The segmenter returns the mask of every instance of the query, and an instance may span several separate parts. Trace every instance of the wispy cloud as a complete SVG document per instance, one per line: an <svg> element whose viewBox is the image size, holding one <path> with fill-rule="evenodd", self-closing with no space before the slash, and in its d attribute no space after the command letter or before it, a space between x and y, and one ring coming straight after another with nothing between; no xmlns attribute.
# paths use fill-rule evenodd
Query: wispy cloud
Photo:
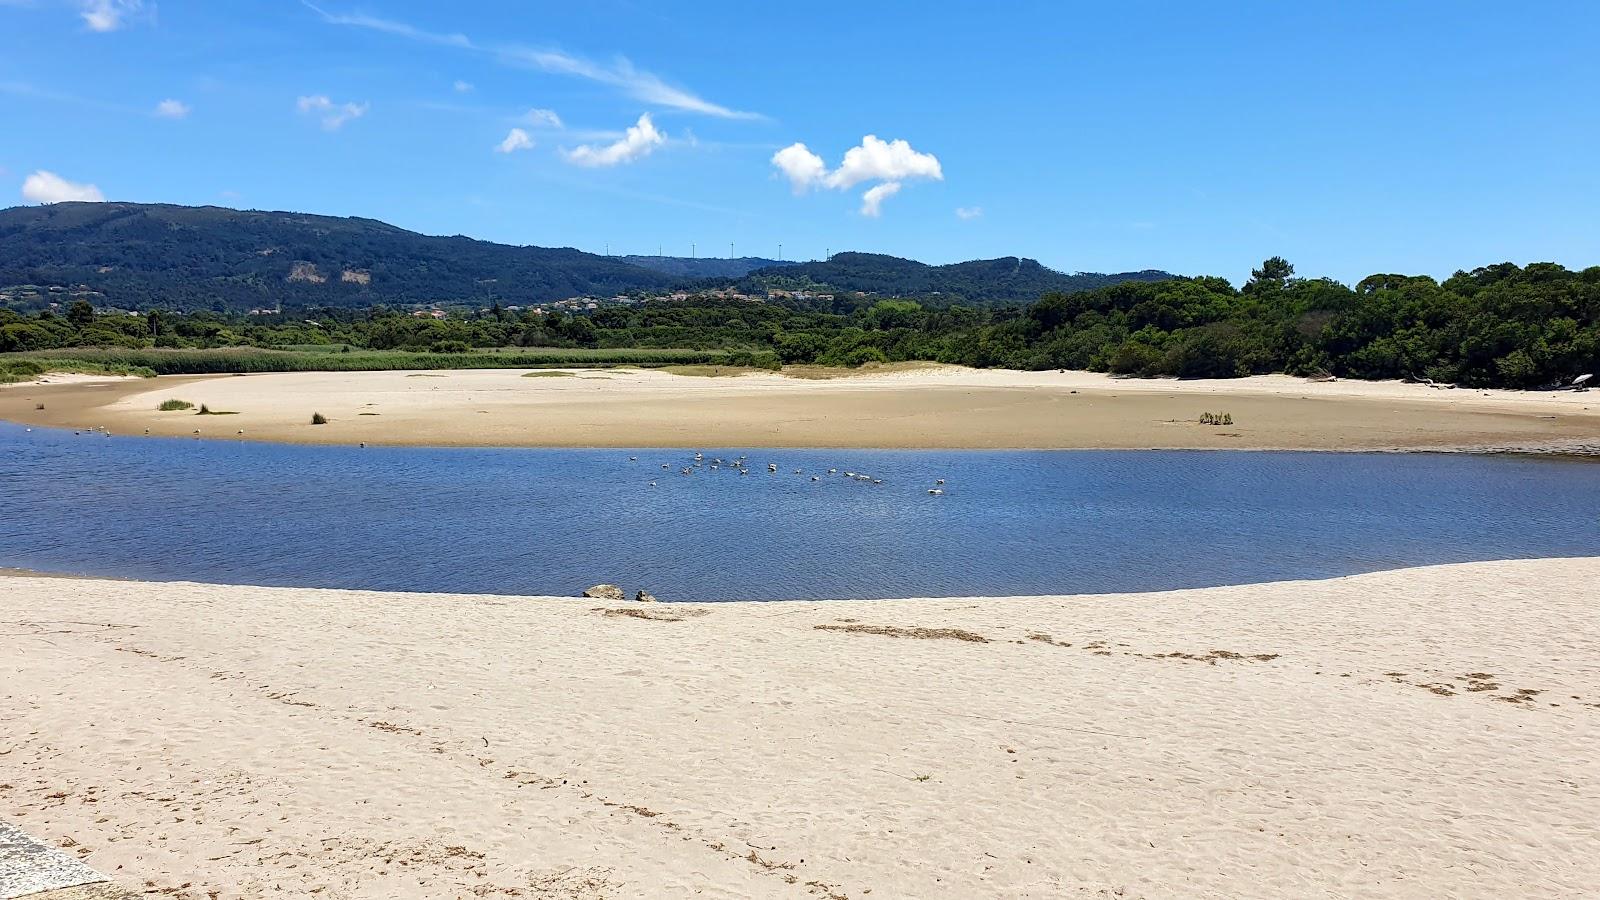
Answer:
<svg viewBox="0 0 1600 900"><path fill-rule="evenodd" d="M21 192L24 199L30 202L48 204L71 201L104 202L105 197L98 187L92 184L73 182L47 170L39 170L34 172L25 179Z"/></svg>
<svg viewBox="0 0 1600 900"><path fill-rule="evenodd" d="M453 90L458 93L470 93L475 89L472 83L462 80L456 80L453 84Z"/></svg>
<svg viewBox="0 0 1600 900"><path fill-rule="evenodd" d="M365 115L369 108L369 104L348 102L340 104L334 102L326 95L299 96L297 103L298 112L307 115L318 115L325 130L334 131L339 129L347 122Z"/></svg>
<svg viewBox="0 0 1600 900"><path fill-rule="evenodd" d="M581 145L565 152L565 156L569 162L586 167L607 167L632 162L650 154L659 146L666 142L666 136L655 127L648 113L640 116L636 124L628 128L621 139L606 145Z"/></svg>
<svg viewBox="0 0 1600 900"><path fill-rule="evenodd" d="M560 129L564 127L561 119L557 113L552 110L540 108L532 108L520 117L519 121L532 126L556 129Z"/></svg>
<svg viewBox="0 0 1600 900"><path fill-rule="evenodd" d="M463 34L447 34L431 32L400 22L363 14L338 14L327 11L309 2L302 0L303 4L323 18L328 23L362 28L422 42L473 50L473 43Z"/></svg>
<svg viewBox="0 0 1600 900"><path fill-rule="evenodd" d="M187 117L192 110L189 106L181 101L169 98L162 101L155 107L154 113L157 117L171 119L182 119Z"/></svg>
<svg viewBox="0 0 1600 900"><path fill-rule="evenodd" d="M102 33L115 31L123 27L130 19L140 15L146 10L143 0L84 0L80 6L80 16L90 30Z"/></svg>
<svg viewBox="0 0 1600 900"><path fill-rule="evenodd" d="M969 207L957 207L954 214L960 219L965 220L971 220L980 218L984 215L984 211L981 207L975 206Z"/></svg>
<svg viewBox="0 0 1600 900"><path fill-rule="evenodd" d="M497 153L508 154L519 151L532 149L536 144L526 131L520 128L512 128L504 139L496 148Z"/></svg>
<svg viewBox="0 0 1600 900"><path fill-rule="evenodd" d="M329 24L361 28L425 43L451 47L486 55L505 65L583 79L613 87L634 99L672 109L731 119L760 119L760 114L735 110L707 100L688 90L671 85L655 74L637 68L626 58L619 57L608 65L564 52L513 45L486 45L474 41L463 34L433 32L401 22L363 14L333 13L303 0L303 4Z"/></svg>
<svg viewBox="0 0 1600 900"><path fill-rule="evenodd" d="M25 82L8 81L0 83L0 94L53 103L67 104L105 111L137 115L145 115L149 110L110 103L44 88Z"/></svg>

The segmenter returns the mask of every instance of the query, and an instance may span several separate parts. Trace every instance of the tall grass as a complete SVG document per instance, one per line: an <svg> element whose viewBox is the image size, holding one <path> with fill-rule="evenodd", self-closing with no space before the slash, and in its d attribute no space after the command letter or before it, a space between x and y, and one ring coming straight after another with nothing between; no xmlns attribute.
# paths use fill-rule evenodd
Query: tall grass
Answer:
<svg viewBox="0 0 1600 900"><path fill-rule="evenodd" d="M115 362L86 359L76 356L77 351L60 351L70 355L64 357L53 351L48 353L30 354L0 354L0 384L30 381L50 372L97 375L153 377L157 374L154 370L146 367Z"/></svg>
<svg viewBox="0 0 1600 900"><path fill-rule="evenodd" d="M395 351L357 351L339 353L238 348L201 350L122 349L116 348L75 348L43 352L10 354L0 358L0 367L19 364L30 369L41 367L33 375L48 371L82 371L85 366L122 374L218 374L311 371L361 371L374 370L569 367L584 367L617 365L654 366L719 363L727 357L725 351L641 349L576 349L548 348L442 354Z"/></svg>

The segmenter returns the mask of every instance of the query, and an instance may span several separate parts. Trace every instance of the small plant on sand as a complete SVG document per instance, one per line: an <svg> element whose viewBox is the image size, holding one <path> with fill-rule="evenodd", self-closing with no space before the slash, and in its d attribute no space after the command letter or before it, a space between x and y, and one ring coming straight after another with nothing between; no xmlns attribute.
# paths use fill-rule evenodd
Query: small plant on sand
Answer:
<svg viewBox="0 0 1600 900"><path fill-rule="evenodd" d="M201 405L196 415L232 415L238 413L231 411L212 410L206 404Z"/></svg>
<svg viewBox="0 0 1600 900"><path fill-rule="evenodd" d="M319 412L314 412L311 419L311 424L316 425L323 425L328 423L328 419L324 415Z"/></svg>
<svg viewBox="0 0 1600 900"><path fill-rule="evenodd" d="M193 408L193 403L178 399L169 399L161 402L158 406L158 411L178 411L187 410Z"/></svg>
<svg viewBox="0 0 1600 900"><path fill-rule="evenodd" d="M1201 425L1233 425L1233 418L1230 413L1218 413L1204 412L1199 419Z"/></svg>
<svg viewBox="0 0 1600 900"><path fill-rule="evenodd" d="M45 410L45 403L37 403L35 407L35 411L41 411Z"/></svg>

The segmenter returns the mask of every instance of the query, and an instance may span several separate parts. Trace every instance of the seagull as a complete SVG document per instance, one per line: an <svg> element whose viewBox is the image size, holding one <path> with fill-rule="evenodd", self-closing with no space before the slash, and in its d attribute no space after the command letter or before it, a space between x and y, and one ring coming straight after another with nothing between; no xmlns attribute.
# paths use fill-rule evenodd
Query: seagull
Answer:
<svg viewBox="0 0 1600 900"><path fill-rule="evenodd" d="M941 486L945 484L945 480L943 479L937 479L936 484Z"/></svg>
<svg viewBox="0 0 1600 900"><path fill-rule="evenodd" d="M930 489L926 492L930 495L943 495L944 491L941 489Z"/></svg>

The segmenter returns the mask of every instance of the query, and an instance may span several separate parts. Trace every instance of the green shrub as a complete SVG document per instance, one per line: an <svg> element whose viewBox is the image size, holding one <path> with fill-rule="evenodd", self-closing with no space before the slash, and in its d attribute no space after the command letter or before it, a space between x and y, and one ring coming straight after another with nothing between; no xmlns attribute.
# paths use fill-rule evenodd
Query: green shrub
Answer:
<svg viewBox="0 0 1600 900"><path fill-rule="evenodd" d="M178 411L187 410L193 408L193 404L191 402L178 399L169 399L161 402L157 407L158 411ZM204 411L203 405L201 410Z"/></svg>

